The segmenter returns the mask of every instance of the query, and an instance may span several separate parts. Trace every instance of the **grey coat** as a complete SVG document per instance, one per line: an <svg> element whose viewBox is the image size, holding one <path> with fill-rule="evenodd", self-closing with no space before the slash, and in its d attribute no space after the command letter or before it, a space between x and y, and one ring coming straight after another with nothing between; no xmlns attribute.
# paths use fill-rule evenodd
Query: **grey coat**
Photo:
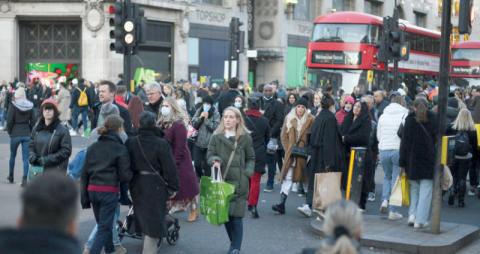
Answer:
<svg viewBox="0 0 480 254"><path fill-rule="evenodd" d="M199 108L192 119L192 124L194 128L198 130L198 135L196 140L195 145L200 148L207 148L211 137L213 133L218 126L220 122L220 115L217 109L213 105L209 112L209 118L205 119L199 116L203 111L203 107Z"/></svg>

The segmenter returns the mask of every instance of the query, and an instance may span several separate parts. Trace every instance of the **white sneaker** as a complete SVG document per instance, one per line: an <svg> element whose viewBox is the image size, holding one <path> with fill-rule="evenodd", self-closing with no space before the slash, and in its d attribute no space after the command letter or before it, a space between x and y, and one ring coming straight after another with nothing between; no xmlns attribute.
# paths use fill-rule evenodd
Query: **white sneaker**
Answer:
<svg viewBox="0 0 480 254"><path fill-rule="evenodd" d="M298 184L297 183L293 183L292 186L292 187L291 191L294 192L298 192Z"/></svg>
<svg viewBox="0 0 480 254"><path fill-rule="evenodd" d="M375 193L374 192L370 192L368 195L368 201L373 202L375 201L376 197Z"/></svg>
<svg viewBox="0 0 480 254"><path fill-rule="evenodd" d="M298 213L299 212L306 217L311 217L312 212L308 205L306 204L305 204L302 206L297 208Z"/></svg>
<svg viewBox="0 0 480 254"><path fill-rule="evenodd" d="M403 215L399 214L401 213L393 212L389 212L388 219L391 220L399 220L403 218Z"/></svg>
<svg viewBox="0 0 480 254"><path fill-rule="evenodd" d="M74 130L70 130L69 133L70 131L70 136L76 136L79 134Z"/></svg>
<svg viewBox="0 0 480 254"><path fill-rule="evenodd" d="M410 215L408 219L408 225L410 226L414 226L415 218L415 216L414 215Z"/></svg>
<svg viewBox="0 0 480 254"><path fill-rule="evenodd" d="M118 254L126 254L127 252L126 248L125 248L121 245L117 245L119 246L115 246L115 252L113 253Z"/></svg>
<svg viewBox="0 0 480 254"><path fill-rule="evenodd" d="M414 223L414 229L420 229L428 227L428 223L422 224L418 223Z"/></svg>
<svg viewBox="0 0 480 254"><path fill-rule="evenodd" d="M386 214L388 210L388 206L389 204L388 200L383 200L383 201L380 208L380 213L385 214Z"/></svg>
<svg viewBox="0 0 480 254"><path fill-rule="evenodd" d="M468 194L470 196L475 196L476 195L474 191L474 189L469 189Z"/></svg>

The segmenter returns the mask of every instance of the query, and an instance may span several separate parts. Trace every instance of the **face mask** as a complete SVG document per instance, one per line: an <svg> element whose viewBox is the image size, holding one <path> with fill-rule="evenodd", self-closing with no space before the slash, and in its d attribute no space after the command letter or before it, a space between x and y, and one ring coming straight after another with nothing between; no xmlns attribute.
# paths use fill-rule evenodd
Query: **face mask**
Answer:
<svg viewBox="0 0 480 254"><path fill-rule="evenodd" d="M270 97L264 96L265 101L266 100L269 100L273 98L273 96L268 96Z"/></svg>
<svg viewBox="0 0 480 254"><path fill-rule="evenodd" d="M243 107L242 106L242 103L240 102L235 102L234 105L234 107L239 108Z"/></svg>
<svg viewBox="0 0 480 254"><path fill-rule="evenodd" d="M203 104L203 111L206 112L207 112L211 109L211 105L209 104Z"/></svg>
<svg viewBox="0 0 480 254"><path fill-rule="evenodd" d="M163 116L167 116L170 115L171 111L172 110L168 107L162 107L161 109L161 113Z"/></svg>
<svg viewBox="0 0 480 254"><path fill-rule="evenodd" d="M195 104L197 104L202 103L202 99L203 98L199 97L195 99Z"/></svg>
<svg viewBox="0 0 480 254"><path fill-rule="evenodd" d="M317 107L318 107L322 104L319 102L314 102L314 106Z"/></svg>
<svg viewBox="0 0 480 254"><path fill-rule="evenodd" d="M350 112L351 111L351 107L350 109L345 108L343 109L347 112Z"/></svg>

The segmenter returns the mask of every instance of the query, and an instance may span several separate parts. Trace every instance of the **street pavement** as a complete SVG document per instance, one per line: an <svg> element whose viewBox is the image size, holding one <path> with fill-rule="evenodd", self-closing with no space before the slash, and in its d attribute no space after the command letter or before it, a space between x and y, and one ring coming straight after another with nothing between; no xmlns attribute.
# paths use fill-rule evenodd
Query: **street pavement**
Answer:
<svg viewBox="0 0 480 254"><path fill-rule="evenodd" d="M310 227L310 220L302 216L296 211L296 207L302 204L304 200L295 193L291 193L287 200L286 214L282 216L274 213L270 207L279 200L279 185L275 185L275 192L269 193L261 192L259 206L260 219L250 219L248 212L244 222L244 238L242 248L242 253L259 253L263 254L286 253L299 253L302 248L318 246L320 239L312 231ZM158 253L174 253L178 254L187 253L206 253L210 254L225 253L229 247L227 235L223 226L210 226L201 216L197 222L189 223L186 220L188 214L184 212L174 214L181 221L180 237L176 246L170 246L164 240ZM0 207L0 227L14 226L20 212L20 205L19 196L21 189L18 183L13 185L5 182L8 173L9 145L9 139L5 132L0 132L0 199L3 203ZM480 226L480 220L478 216L480 209L480 201L475 197L466 197L466 208L448 207L445 201L442 207L442 221L461 223ZM88 235L94 224L94 218L91 210L80 210L78 238L82 244L86 241ZM377 186L377 198L375 202L369 202L365 213L371 215L378 215L378 209L380 205L381 188L380 184L383 178L382 170L377 170L376 176ZM141 253L142 245L141 240L126 238L121 242L129 253ZM74 154L84 147L86 139L79 137L73 137ZM20 149L17 154L16 173L16 181L21 180ZM392 253L394 252L364 248L362 253ZM126 215L127 207L122 207L122 219ZM402 213L406 216L406 208L402 208Z"/></svg>

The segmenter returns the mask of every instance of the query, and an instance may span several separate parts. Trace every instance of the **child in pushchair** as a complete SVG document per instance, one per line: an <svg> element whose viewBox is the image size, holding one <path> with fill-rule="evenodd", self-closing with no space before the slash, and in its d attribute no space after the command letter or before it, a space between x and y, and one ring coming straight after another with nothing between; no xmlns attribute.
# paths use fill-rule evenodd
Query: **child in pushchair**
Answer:
<svg viewBox="0 0 480 254"><path fill-rule="evenodd" d="M124 221L117 221L118 232L119 234L119 239L122 240L124 236L136 239L142 239L142 231L135 218L133 206L131 206ZM166 219L167 233L166 239L169 245L173 246L177 243L179 236L179 232L180 228L178 219L169 214L167 214L165 218ZM161 238L157 245L160 246L162 241Z"/></svg>

